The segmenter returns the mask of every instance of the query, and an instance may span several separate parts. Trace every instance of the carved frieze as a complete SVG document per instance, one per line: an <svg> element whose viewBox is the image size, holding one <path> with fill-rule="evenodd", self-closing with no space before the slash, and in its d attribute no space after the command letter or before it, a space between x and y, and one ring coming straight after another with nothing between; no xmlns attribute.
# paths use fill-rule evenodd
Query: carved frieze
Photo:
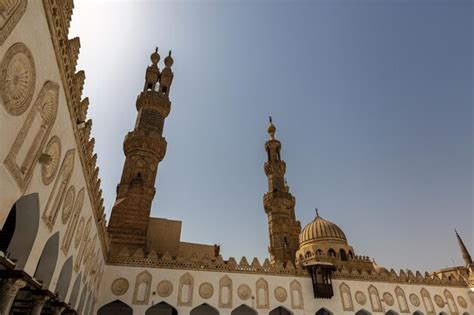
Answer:
<svg viewBox="0 0 474 315"><path fill-rule="evenodd" d="M172 294L173 289L173 285L170 281L166 280L163 280L159 282L157 286L157 292L159 296L163 297L167 297Z"/></svg>
<svg viewBox="0 0 474 315"><path fill-rule="evenodd" d="M0 96L4 109L11 115L18 116L24 113L30 105L33 95L35 87L36 75L35 65L33 57L27 46L22 43L16 43L7 50L0 66Z"/></svg>
<svg viewBox="0 0 474 315"><path fill-rule="evenodd" d="M42 181L44 185L49 185L53 180L59 168L61 153L61 146L59 137L53 135L46 145L44 152L48 157L49 161L42 163L41 174L42 172Z"/></svg>
<svg viewBox="0 0 474 315"><path fill-rule="evenodd" d="M123 278L118 278L114 280L111 286L112 293L118 296L124 295L128 290L129 286L129 283L127 279Z"/></svg>

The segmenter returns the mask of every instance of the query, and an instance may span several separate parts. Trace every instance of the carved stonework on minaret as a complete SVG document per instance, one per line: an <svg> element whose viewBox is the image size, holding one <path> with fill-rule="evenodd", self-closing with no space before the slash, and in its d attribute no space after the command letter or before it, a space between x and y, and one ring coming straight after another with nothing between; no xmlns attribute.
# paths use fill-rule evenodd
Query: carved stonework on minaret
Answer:
<svg viewBox="0 0 474 315"><path fill-rule="evenodd" d="M301 230L300 222L296 220L294 208L295 206L295 199L289 192L289 188L285 180L286 164L281 158L281 143L275 137L275 133L276 129L270 117L270 122L268 127L269 139L264 146L267 153L267 160L264 165L264 170L268 180L268 191L264 196L263 201L265 211L268 217L269 238L270 240L269 251L271 258L274 262L278 260L285 264L290 261L294 264L295 260L295 254L299 247L299 234Z"/></svg>
<svg viewBox="0 0 474 315"><path fill-rule="evenodd" d="M124 141L124 151L126 158L120 182L117 187L117 198L112 210L108 231L110 232L112 246L136 248L145 248L147 231L151 206L155 193L155 181L159 162L165 157L167 143L163 135L164 121L170 112L171 104L169 97L169 92L173 77L171 69L173 62L170 53L165 59L165 68L160 72L157 64L161 58L156 50L151 56L151 65L146 69L144 89L137 98L136 107L138 112L134 130L127 134Z"/></svg>

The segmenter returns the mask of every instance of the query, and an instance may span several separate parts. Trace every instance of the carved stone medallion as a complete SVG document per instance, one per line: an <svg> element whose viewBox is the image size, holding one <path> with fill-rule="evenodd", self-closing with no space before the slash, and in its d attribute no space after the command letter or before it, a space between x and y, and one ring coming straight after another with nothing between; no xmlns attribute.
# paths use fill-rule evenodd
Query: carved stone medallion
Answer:
<svg viewBox="0 0 474 315"><path fill-rule="evenodd" d="M355 294L355 298L358 303L358 304L363 305L365 305L367 301L366 295L361 291L357 291Z"/></svg>
<svg viewBox="0 0 474 315"><path fill-rule="evenodd" d="M237 291L238 295L241 300L248 300L251 296L251 290L249 286L245 284L243 284L239 286Z"/></svg>
<svg viewBox="0 0 474 315"><path fill-rule="evenodd" d="M7 1L1 1L2 5L0 13L0 45L2 45L6 39L10 34L23 15L26 9L28 1L26 0L11 0Z"/></svg>
<svg viewBox="0 0 474 315"><path fill-rule="evenodd" d="M420 304L420 300L418 296L416 294L412 293L411 295L410 293L409 299L412 305L416 307L418 307Z"/></svg>
<svg viewBox="0 0 474 315"><path fill-rule="evenodd" d="M394 298L393 297L389 292L385 292L383 295L383 299L388 306L393 306L394 302Z"/></svg>
<svg viewBox="0 0 474 315"><path fill-rule="evenodd" d="M16 43L8 49L2 61L0 68L0 98L5 109L10 115L17 116L23 114L30 105L34 92L36 75L35 70L35 66L33 57L29 49L22 43Z"/></svg>
<svg viewBox="0 0 474 315"><path fill-rule="evenodd" d="M79 244L80 244L84 228L85 224L85 220L84 217L82 217L79 222L77 228L74 240L74 247L77 248L78 248Z"/></svg>
<svg viewBox="0 0 474 315"><path fill-rule="evenodd" d="M74 186L71 185L67 190L63 205L61 219L62 217L62 223L65 224L67 223L69 219L73 209L75 196L75 190Z"/></svg>
<svg viewBox="0 0 474 315"><path fill-rule="evenodd" d="M157 287L157 292L159 296L163 297L167 297L171 294L173 290L173 286L171 282L167 280L160 281Z"/></svg>
<svg viewBox="0 0 474 315"><path fill-rule="evenodd" d="M285 302L287 298L287 290L282 287L277 287L274 291L274 295L276 300L280 302Z"/></svg>
<svg viewBox="0 0 474 315"><path fill-rule="evenodd" d="M204 299L209 299L213 294L213 288L212 284L208 283L209 282L205 282L201 284L199 288L199 292L200 296Z"/></svg>
<svg viewBox="0 0 474 315"><path fill-rule="evenodd" d="M127 279L123 278L117 278L119 279L115 279L112 284L111 289L114 294L118 296L125 294L128 290L129 286L129 283Z"/></svg>
<svg viewBox="0 0 474 315"><path fill-rule="evenodd" d="M60 140L57 136L53 136L48 142L44 151L44 153L48 155L50 159L47 163L43 163L41 168L42 176L42 180L44 185L49 185L53 180L59 168L61 152Z"/></svg>
<svg viewBox="0 0 474 315"><path fill-rule="evenodd" d="M445 303L443 299L440 295L436 295L435 294L434 299L435 302L438 307L443 308L445 305Z"/></svg>
<svg viewBox="0 0 474 315"><path fill-rule="evenodd" d="M457 299L458 304L463 308L465 308L463 309L467 308L467 302L462 296L458 296Z"/></svg>

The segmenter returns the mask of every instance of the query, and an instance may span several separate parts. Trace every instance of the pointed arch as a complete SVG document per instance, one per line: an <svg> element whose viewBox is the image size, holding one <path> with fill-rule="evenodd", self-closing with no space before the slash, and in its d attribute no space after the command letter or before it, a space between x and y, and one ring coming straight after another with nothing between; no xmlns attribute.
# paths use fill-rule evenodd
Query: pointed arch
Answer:
<svg viewBox="0 0 474 315"><path fill-rule="evenodd" d="M232 290L233 288L232 283L232 279L226 275L219 280L219 307L222 308L231 308L232 306Z"/></svg>
<svg viewBox="0 0 474 315"><path fill-rule="evenodd" d="M344 312L345 311L354 311L354 309L351 292L350 287L345 283L341 283L341 284L339 287Z"/></svg>
<svg viewBox="0 0 474 315"><path fill-rule="evenodd" d="M315 314L316 315L332 315L334 314L327 309L325 308L320 308Z"/></svg>
<svg viewBox="0 0 474 315"><path fill-rule="evenodd" d="M191 310L190 315L219 315L219 311L215 308L206 303L204 303L196 307Z"/></svg>
<svg viewBox="0 0 474 315"><path fill-rule="evenodd" d="M50 237L44 246L38 263L34 274L34 278L42 283L42 289L48 290L52 276L53 276L54 272L57 262L59 250L59 232L57 232Z"/></svg>
<svg viewBox="0 0 474 315"><path fill-rule="evenodd" d="M459 314L459 312L453 296L451 292L447 289L445 289L443 293L445 298L447 302L447 304L451 314Z"/></svg>
<svg viewBox="0 0 474 315"><path fill-rule="evenodd" d="M231 313L231 315L258 315L257 311L254 309L244 304L243 304L235 308Z"/></svg>
<svg viewBox="0 0 474 315"><path fill-rule="evenodd" d="M178 300L178 306L192 306L194 280L190 273L185 273L185 274L181 276L179 281Z"/></svg>
<svg viewBox="0 0 474 315"><path fill-rule="evenodd" d="M24 267L30 255L38 231L39 225L40 210L39 205L39 198L38 193L33 193L22 197L13 205L4 224L0 233L0 251L4 252L6 257L15 261L15 270L23 270Z"/></svg>
<svg viewBox="0 0 474 315"><path fill-rule="evenodd" d="M399 307L400 311L403 313L408 313L410 312L406 297L406 296L403 290L400 286L397 286L395 289L395 294Z"/></svg>
<svg viewBox="0 0 474 315"><path fill-rule="evenodd" d="M69 303L71 308L74 309L77 303L77 299L79 294L81 281L82 274L80 272L78 276L77 276L72 289L71 294L69 298Z"/></svg>
<svg viewBox="0 0 474 315"><path fill-rule="evenodd" d="M167 303L165 302L161 302L152 306L146 310L145 315L177 315L178 313L176 309Z"/></svg>
<svg viewBox="0 0 474 315"><path fill-rule="evenodd" d="M360 310L355 313L355 315L370 315L372 314L367 311L363 309Z"/></svg>
<svg viewBox="0 0 474 315"><path fill-rule="evenodd" d="M98 311L97 310L97 315L133 315L133 311L131 307L125 303L119 300L114 301L100 307Z"/></svg>
<svg viewBox="0 0 474 315"><path fill-rule="evenodd" d="M269 315L292 315L293 313L286 308L282 306L279 306L270 311Z"/></svg>
<svg viewBox="0 0 474 315"><path fill-rule="evenodd" d="M427 313L433 313L435 312L433 303L430 295L428 291L424 288L423 287L420 291L420 294Z"/></svg>
<svg viewBox="0 0 474 315"><path fill-rule="evenodd" d="M390 310L384 314L388 315L398 315L398 313L392 310Z"/></svg>
<svg viewBox="0 0 474 315"><path fill-rule="evenodd" d="M152 277L150 273L145 270L136 276L135 286L133 296L133 300L132 304L140 304L138 305L148 304L151 286Z"/></svg>
<svg viewBox="0 0 474 315"><path fill-rule="evenodd" d="M88 286L86 283L86 285L83 289L81 294L80 297L79 303L77 309L78 314L82 314L83 308L84 310L86 296L88 291Z"/></svg>
<svg viewBox="0 0 474 315"><path fill-rule="evenodd" d="M416 311L412 314L415 315L425 315L423 313L419 311Z"/></svg>
<svg viewBox="0 0 474 315"><path fill-rule="evenodd" d="M371 304L372 310L374 312L383 312L383 311L379 295L377 288L374 286L372 285L368 287L368 292Z"/></svg>
<svg viewBox="0 0 474 315"><path fill-rule="evenodd" d="M261 278L257 280L256 285L256 291L257 308L269 308L269 296L268 283L265 279Z"/></svg>
<svg viewBox="0 0 474 315"><path fill-rule="evenodd" d="M290 293L292 309L302 309L304 308L302 291L302 287L300 283L295 279L290 284Z"/></svg>
<svg viewBox="0 0 474 315"><path fill-rule="evenodd" d="M64 263L61 269L60 274L57 281L56 287L54 291L60 301L64 301L66 297L71 279L72 275L73 261L73 259L71 255Z"/></svg>

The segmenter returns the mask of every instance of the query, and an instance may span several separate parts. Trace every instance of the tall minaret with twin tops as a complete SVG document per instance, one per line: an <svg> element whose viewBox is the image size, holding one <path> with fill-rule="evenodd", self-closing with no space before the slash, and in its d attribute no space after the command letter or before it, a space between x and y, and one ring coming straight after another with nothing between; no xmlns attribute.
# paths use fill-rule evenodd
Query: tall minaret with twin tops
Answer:
<svg viewBox="0 0 474 315"><path fill-rule="evenodd" d="M264 165L264 170L268 180L268 192L264 195L263 202L265 211L268 217L268 223L270 244L268 249L271 256L272 262L280 261L285 265L291 261L294 265L296 252L299 247L299 234L301 230L301 226L300 222L296 220L294 208L295 206L295 197L289 192L289 188L285 180L286 164L281 158L281 143L275 137L276 126L274 126L271 117L268 127L269 140L265 144L265 149L267 153L267 160Z"/></svg>
<svg viewBox="0 0 474 315"><path fill-rule="evenodd" d="M112 247L145 248L147 232L152 201L155 194L155 180L159 164L165 156L167 143L163 135L164 122L170 111L171 103L169 99L170 88L173 80L173 73L171 69L173 62L170 51L169 55L164 59L165 68L160 71L158 64L160 57L157 50L151 56L151 65L146 68L144 90L137 96L136 107L138 112L134 129L126 135L123 148L126 157L120 182L117 187L117 196L112 211L108 231L111 237Z"/></svg>

